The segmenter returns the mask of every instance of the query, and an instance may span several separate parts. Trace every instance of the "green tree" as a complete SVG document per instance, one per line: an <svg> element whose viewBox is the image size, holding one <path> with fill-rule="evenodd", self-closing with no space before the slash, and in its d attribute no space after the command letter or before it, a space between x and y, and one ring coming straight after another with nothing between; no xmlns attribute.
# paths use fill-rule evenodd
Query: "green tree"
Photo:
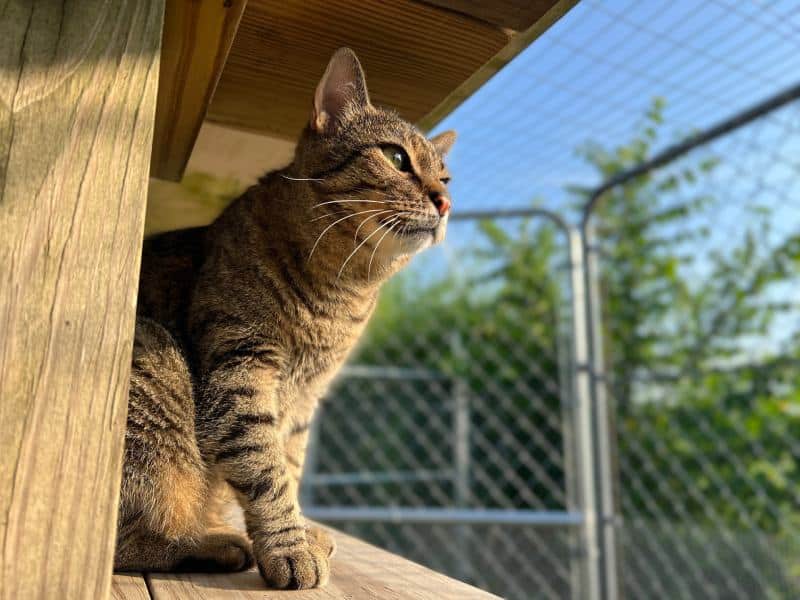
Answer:
<svg viewBox="0 0 800 600"><path fill-rule="evenodd" d="M748 536L747 560L774 571L772 542L786 546L786 568L774 577L788 577L800 551L800 335L786 340L780 349L764 342L775 338L800 299L800 230L778 230L780 206L759 206L758 199L738 200L741 235L716 231L715 215L732 209L725 190L707 185L726 160L699 150L672 164L611 189L593 216L600 246L604 336L611 394L616 406L619 501L624 516L661 524L662 548L688 570L701 570L724 597L729 574L715 571L743 558L743 550L725 536L732 530ZM481 506L564 507L565 470L562 459L561 398L565 314L564 243L555 229L541 221L523 219L516 222L481 222L475 246L463 252L458 273L446 273L433 283L420 282L412 273L388 287L355 361L428 368L465 382L473 401L473 458L485 475L472 481L472 502ZM659 142L664 102L656 101L631 141L613 148L588 143L580 152L603 181L651 157ZM697 543L699 529L717 532L722 549L713 566L697 566L710 559ZM590 190L568 187L577 206L585 202ZM677 558L680 548L692 546L693 555ZM743 576L760 585L758 573L748 571ZM424 453L425 447L409 438L408 443ZM671 548L678 536L685 546ZM783 581L784 590L799 585ZM786 299L788 289L798 297Z"/></svg>

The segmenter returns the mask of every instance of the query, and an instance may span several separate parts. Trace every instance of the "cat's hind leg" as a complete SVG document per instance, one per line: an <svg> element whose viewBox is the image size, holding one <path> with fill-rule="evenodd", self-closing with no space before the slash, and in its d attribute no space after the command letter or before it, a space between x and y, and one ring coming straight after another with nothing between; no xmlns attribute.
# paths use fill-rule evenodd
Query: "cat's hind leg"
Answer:
<svg viewBox="0 0 800 600"><path fill-rule="evenodd" d="M139 318L137 322L131 376L115 562L117 570L175 570L188 568L202 570L237 570L251 565L249 542L242 536L232 532L207 532L204 513L209 501L209 478L196 441L193 391L189 370L178 343L168 331L153 321Z"/></svg>
<svg viewBox="0 0 800 600"><path fill-rule="evenodd" d="M202 536L198 539L184 538L170 540L162 536L142 531L138 531L127 538L122 546L118 546L115 561L115 571L148 571L227 572L245 570L254 565L250 541L238 532L210 533Z"/></svg>

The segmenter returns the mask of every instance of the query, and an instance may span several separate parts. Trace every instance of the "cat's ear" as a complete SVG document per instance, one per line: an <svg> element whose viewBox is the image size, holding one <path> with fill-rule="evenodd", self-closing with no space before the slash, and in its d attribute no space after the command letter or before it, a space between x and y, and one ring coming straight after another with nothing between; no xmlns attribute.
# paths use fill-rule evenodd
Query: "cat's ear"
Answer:
<svg viewBox="0 0 800 600"><path fill-rule="evenodd" d="M457 137L456 131L448 130L433 137L429 140L441 155L445 155L449 152Z"/></svg>
<svg viewBox="0 0 800 600"><path fill-rule="evenodd" d="M348 48L340 48L333 55L321 80L316 89L312 111L311 122L311 127L319 133L329 130L337 123L349 108L362 109L370 105L364 74L359 61L354 52Z"/></svg>

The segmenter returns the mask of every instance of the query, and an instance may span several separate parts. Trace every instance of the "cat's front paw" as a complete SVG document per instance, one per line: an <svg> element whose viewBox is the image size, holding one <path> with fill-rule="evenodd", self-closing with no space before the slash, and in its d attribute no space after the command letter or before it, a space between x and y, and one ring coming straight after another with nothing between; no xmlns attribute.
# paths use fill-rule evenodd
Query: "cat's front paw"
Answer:
<svg viewBox="0 0 800 600"><path fill-rule="evenodd" d="M330 576L330 564L328 550L315 543L310 543L305 541L294 546L286 548L266 548L257 553L256 559L261 576L270 587L281 589L307 589L326 585Z"/></svg>
<svg viewBox="0 0 800 600"><path fill-rule="evenodd" d="M319 546L326 554L329 558L333 556L336 550L336 544L332 536L325 530L321 528L312 526L308 526L306 530L306 535L310 544Z"/></svg>

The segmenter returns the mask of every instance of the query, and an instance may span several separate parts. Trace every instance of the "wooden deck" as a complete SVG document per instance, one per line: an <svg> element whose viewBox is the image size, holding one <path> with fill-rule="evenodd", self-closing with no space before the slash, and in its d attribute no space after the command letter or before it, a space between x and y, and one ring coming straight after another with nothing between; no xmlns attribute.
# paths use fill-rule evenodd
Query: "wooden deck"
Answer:
<svg viewBox="0 0 800 600"><path fill-rule="evenodd" d="M490 600L498 597L438 573L395 555L338 532L333 532L337 542L337 552L333 559L331 582L324 588L304 591L277 591L267 589L256 570L234 574L114 574L112 600L270 600L274 599L297 600L332 600L336 599L359 600Z"/></svg>

